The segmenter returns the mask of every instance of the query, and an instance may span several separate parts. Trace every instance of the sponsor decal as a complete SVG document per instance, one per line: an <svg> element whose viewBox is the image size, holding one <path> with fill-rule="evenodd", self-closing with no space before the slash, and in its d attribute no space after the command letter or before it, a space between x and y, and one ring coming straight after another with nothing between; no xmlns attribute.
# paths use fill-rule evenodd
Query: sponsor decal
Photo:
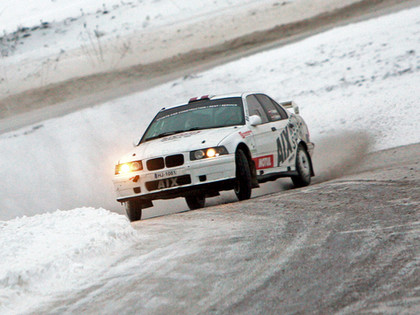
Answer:
<svg viewBox="0 0 420 315"><path fill-rule="evenodd" d="M279 166L286 161L289 156L293 153L293 149L290 141L289 128L287 127L280 135L277 139L276 141L277 145L278 165L276 166Z"/></svg>
<svg viewBox="0 0 420 315"><path fill-rule="evenodd" d="M233 103L229 103L225 104L215 104L200 106L191 107L189 106L185 109L163 115L156 120L157 121L182 114L200 110L212 108L218 108L235 107L240 108L241 106L237 104Z"/></svg>
<svg viewBox="0 0 420 315"><path fill-rule="evenodd" d="M239 132L239 135L244 139L247 137L252 135L252 131L247 131L245 132Z"/></svg>
<svg viewBox="0 0 420 315"><path fill-rule="evenodd" d="M174 187L178 186L177 179L175 176L174 178L172 178L161 180L159 181L157 189L171 188Z"/></svg>
<svg viewBox="0 0 420 315"><path fill-rule="evenodd" d="M166 137L161 140L161 142L164 142L179 139L183 138L187 138L200 133L202 131L194 131L190 132L187 132L171 136Z"/></svg>
<svg viewBox="0 0 420 315"><path fill-rule="evenodd" d="M129 178L129 180L135 182L135 183L138 182L139 178L140 178L139 175L137 175L134 177Z"/></svg>
<svg viewBox="0 0 420 315"><path fill-rule="evenodd" d="M272 155L267 155L269 156L265 156L259 157L254 159L255 164L257 169L261 169L272 168L274 165L274 156Z"/></svg>
<svg viewBox="0 0 420 315"><path fill-rule="evenodd" d="M296 153L299 136L299 132L300 134L302 130L302 123L299 122L296 117L293 117L289 120L296 125L298 125L298 128L294 128L291 130L290 131L290 137L292 145L293 153L289 158L289 162L291 162L294 158L295 160L295 153Z"/></svg>

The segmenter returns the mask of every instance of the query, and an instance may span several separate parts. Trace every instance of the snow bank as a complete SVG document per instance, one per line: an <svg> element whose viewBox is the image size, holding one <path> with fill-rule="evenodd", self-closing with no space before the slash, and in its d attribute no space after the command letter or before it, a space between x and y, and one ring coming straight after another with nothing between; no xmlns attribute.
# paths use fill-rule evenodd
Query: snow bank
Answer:
<svg viewBox="0 0 420 315"><path fill-rule="evenodd" d="M8 221L0 221L0 314L17 314L30 310L33 305L40 305L54 297L65 296L66 292L87 287L100 275L106 274L112 263L123 256L125 251L139 239L138 231L134 230L125 217L102 209L82 208L69 211L59 211L31 217L23 217Z"/></svg>
<svg viewBox="0 0 420 315"><path fill-rule="evenodd" d="M192 96L250 90L260 90L279 100L295 99L300 105L302 115L309 125L312 136L315 142L323 136L348 131L365 131L370 133L375 140L373 149L377 150L419 142L420 100L420 39L419 35L420 7L395 14L333 30L285 47L271 50L224 65L202 73L193 74L158 87L34 126L0 136L0 218L5 220L20 216L61 209L70 209L83 206L102 207L117 211L123 211L115 201L111 180L115 162L131 148L132 140L140 136L158 109L173 104L185 102Z"/></svg>

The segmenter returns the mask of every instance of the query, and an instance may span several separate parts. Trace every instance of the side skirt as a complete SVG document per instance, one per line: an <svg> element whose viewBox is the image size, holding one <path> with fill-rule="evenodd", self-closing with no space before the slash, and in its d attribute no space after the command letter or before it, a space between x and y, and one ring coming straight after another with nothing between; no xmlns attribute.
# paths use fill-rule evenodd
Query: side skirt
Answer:
<svg viewBox="0 0 420 315"><path fill-rule="evenodd" d="M297 171L287 171L289 172L269 173L271 174L259 175L258 174L257 179L259 183L264 183L270 181L274 181L278 179L278 178L289 177L298 175Z"/></svg>

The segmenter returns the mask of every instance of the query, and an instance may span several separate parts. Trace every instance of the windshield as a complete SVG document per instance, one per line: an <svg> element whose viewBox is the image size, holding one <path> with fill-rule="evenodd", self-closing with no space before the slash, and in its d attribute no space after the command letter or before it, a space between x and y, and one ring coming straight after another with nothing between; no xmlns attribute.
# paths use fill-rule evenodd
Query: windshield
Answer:
<svg viewBox="0 0 420 315"><path fill-rule="evenodd" d="M160 112L151 123L142 139L142 142L170 135L187 131L241 125L245 124L242 102L241 98L237 97L235 98L229 98L214 100L204 100L173 108Z"/></svg>

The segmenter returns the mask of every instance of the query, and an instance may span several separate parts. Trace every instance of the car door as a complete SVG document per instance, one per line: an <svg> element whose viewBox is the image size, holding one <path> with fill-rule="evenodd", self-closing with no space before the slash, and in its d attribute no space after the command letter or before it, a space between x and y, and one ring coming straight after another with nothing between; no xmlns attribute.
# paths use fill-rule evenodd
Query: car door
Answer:
<svg viewBox="0 0 420 315"><path fill-rule="evenodd" d="M265 110L258 99L257 99L256 95L253 94L246 97L246 101L248 109L249 116L258 115L261 119L262 123L258 125L250 127L254 137L256 148L257 153L253 156L256 166L257 170L264 170L257 173L261 174L267 172L275 166L275 157L273 148L275 148L276 144L276 139L275 134L277 130L273 124L269 119Z"/></svg>
<svg viewBox="0 0 420 315"><path fill-rule="evenodd" d="M297 146L293 136L295 132L293 125L289 123L289 116L285 110L267 95L261 94L255 94L256 97L262 106L266 114L269 121L268 125L273 132L269 135L273 138L269 140L275 144L271 148L274 159L273 166L276 171L287 171L295 168L295 152Z"/></svg>

